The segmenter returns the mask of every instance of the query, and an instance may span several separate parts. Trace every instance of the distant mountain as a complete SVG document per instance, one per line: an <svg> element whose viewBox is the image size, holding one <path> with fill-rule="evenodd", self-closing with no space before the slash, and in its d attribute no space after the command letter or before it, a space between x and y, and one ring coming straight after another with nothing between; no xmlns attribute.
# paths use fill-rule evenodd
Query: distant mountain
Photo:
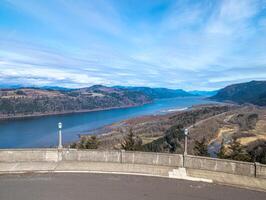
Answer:
<svg viewBox="0 0 266 200"><path fill-rule="evenodd" d="M117 86L113 87L116 88L122 88L127 89L131 91L141 92L150 97L153 99L154 99L173 98L178 97L195 96L194 95L187 92L181 89L175 89L159 88L141 87L131 87Z"/></svg>
<svg viewBox="0 0 266 200"><path fill-rule="evenodd" d="M74 112L78 112L114 108L136 106L151 102L153 99L141 92L103 86L97 85L86 88L66 90L61 88L57 89L30 88L8 89L0 89L0 117L35 116L41 115L56 114Z"/></svg>
<svg viewBox="0 0 266 200"><path fill-rule="evenodd" d="M56 86L43 86L37 87L39 86L26 85L28 86L18 84L16 85L4 84L0 84L0 89L17 89L26 88L39 89L54 90L73 90L68 88Z"/></svg>
<svg viewBox="0 0 266 200"><path fill-rule="evenodd" d="M218 91L218 93L210 98L215 100L222 101L231 101L236 102L241 104L246 103L251 103L256 105L265 106L266 106L266 81L251 81L251 82L236 84L228 86Z"/></svg>
<svg viewBox="0 0 266 200"><path fill-rule="evenodd" d="M74 90L72 89L63 87L55 86L44 86L42 87L32 87L34 88L38 88L36 89L40 88L39 89L54 90L67 91Z"/></svg>
<svg viewBox="0 0 266 200"><path fill-rule="evenodd" d="M189 93L195 95L200 96L204 96L208 97L213 96L217 94L218 90L212 91L201 91L196 90L192 91L188 91Z"/></svg>
<svg viewBox="0 0 266 200"><path fill-rule="evenodd" d="M180 97L193 96L193 95L180 89L175 90L171 89L161 88L137 87L126 87L120 86L112 87L108 87L101 85L95 85L90 87L77 89L71 89L55 86L33 87L18 86L11 87L3 87L0 91L0 118L6 117L10 118L15 117L34 116L56 114L75 112L81 112L86 111L135 106L145 104L151 102L156 99Z"/></svg>

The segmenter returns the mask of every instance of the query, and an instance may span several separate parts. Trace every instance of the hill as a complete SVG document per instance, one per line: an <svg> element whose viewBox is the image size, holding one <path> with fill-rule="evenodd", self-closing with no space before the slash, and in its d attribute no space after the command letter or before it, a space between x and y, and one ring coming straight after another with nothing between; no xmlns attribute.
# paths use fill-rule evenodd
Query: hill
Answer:
<svg viewBox="0 0 266 200"><path fill-rule="evenodd" d="M133 132L133 141L136 141L136 148L140 151L183 153L184 135L184 128L189 128L188 147L188 153L191 155L198 155L194 148L197 142L202 141L204 137L208 150L211 157L218 157L224 143L227 157L231 159L247 161L246 157L241 156L244 151L251 159L248 161L254 161L266 164L266 108L250 105L214 104L205 105L195 106L185 111L181 111L169 113L162 115L149 115L130 119L115 123L90 132L86 135L81 135L80 140L72 144L74 148L84 148L79 144L83 144L90 140L91 134L97 134L97 138L99 142L98 148L103 149L121 149L124 140L128 137L129 133ZM234 141L238 142L242 149L242 153L232 152L229 147L235 144ZM229 157L237 154L239 157Z"/></svg>
<svg viewBox="0 0 266 200"><path fill-rule="evenodd" d="M115 86L115 88L123 88L127 89L131 91L141 92L150 97L154 99L171 98L179 97L194 96L194 95L187 92L181 89L177 89L159 88L141 87L131 87Z"/></svg>
<svg viewBox="0 0 266 200"><path fill-rule="evenodd" d="M99 147L105 149L120 148L121 142L123 138L129 131L132 127L134 134L142 139L143 148L142 150L146 151L150 151L167 152L172 151L170 146L180 146L176 149L176 153L180 153L184 150L181 149L181 144L183 144L182 137L177 140L179 133L176 132L179 126L188 127L200 121L220 114L235 109L239 106L216 104L210 104L208 105L204 105L192 107L185 111L178 111L161 115L156 115L144 116L130 119L115 123L89 133L96 133L98 136L101 143ZM198 132L198 134L193 137L193 140L202 137L203 131L202 133ZM212 124L208 125L212 127ZM169 144L173 142L173 144Z"/></svg>
<svg viewBox="0 0 266 200"><path fill-rule="evenodd" d="M123 107L127 107L140 105L151 102L152 98L140 92L102 86L100 85L90 87L86 88L66 90L58 89L27 88L11 89L0 89L0 118L9 118L16 117L33 116L55 114L74 112L78 112Z"/></svg>
<svg viewBox="0 0 266 200"><path fill-rule="evenodd" d="M221 101L231 101L236 102L240 104L247 103L249 103L262 106L266 106L266 81L251 81L251 82L236 84L228 86L218 91L218 93L210 98L211 99Z"/></svg>

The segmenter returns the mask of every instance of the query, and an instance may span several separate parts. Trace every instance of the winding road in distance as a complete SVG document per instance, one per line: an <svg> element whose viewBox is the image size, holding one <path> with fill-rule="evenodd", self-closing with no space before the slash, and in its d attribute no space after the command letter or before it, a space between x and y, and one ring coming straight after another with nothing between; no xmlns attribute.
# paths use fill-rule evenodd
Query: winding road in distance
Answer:
<svg viewBox="0 0 266 200"><path fill-rule="evenodd" d="M6 175L0 176L0 199L7 200L82 200L86 199L97 200L228 200L266 200L266 193L244 189L200 182L193 182L189 181L165 178L141 176L129 175L105 174L79 174L63 173L61 174L35 174L13 175Z"/></svg>

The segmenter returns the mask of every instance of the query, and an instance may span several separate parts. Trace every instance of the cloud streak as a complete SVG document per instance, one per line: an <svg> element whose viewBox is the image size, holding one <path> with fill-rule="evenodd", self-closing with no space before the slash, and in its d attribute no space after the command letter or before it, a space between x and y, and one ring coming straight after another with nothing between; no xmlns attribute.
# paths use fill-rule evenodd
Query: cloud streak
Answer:
<svg viewBox="0 0 266 200"><path fill-rule="evenodd" d="M86 87L94 84L117 85L129 85L193 89L216 89L232 83L266 78L266 50L264 44L266 44L266 22L266 2L262 0L243 0L239 1L231 0L216 1L168 0L145 1L115 0L96 0L88 1L77 0L37 1L5 0L0 2L0 83L44 85L55 85L67 87Z"/></svg>

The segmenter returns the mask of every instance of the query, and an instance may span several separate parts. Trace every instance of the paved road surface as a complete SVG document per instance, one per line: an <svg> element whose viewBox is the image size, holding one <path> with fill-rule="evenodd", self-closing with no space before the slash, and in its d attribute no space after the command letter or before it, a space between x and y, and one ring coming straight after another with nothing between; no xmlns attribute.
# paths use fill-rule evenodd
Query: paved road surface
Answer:
<svg viewBox="0 0 266 200"><path fill-rule="evenodd" d="M3 200L87 200L85 199L94 200L197 200L239 200L266 200L266 193L212 184L164 178L124 175L104 174L30 174L26 175L6 175L0 176L0 199Z"/></svg>

